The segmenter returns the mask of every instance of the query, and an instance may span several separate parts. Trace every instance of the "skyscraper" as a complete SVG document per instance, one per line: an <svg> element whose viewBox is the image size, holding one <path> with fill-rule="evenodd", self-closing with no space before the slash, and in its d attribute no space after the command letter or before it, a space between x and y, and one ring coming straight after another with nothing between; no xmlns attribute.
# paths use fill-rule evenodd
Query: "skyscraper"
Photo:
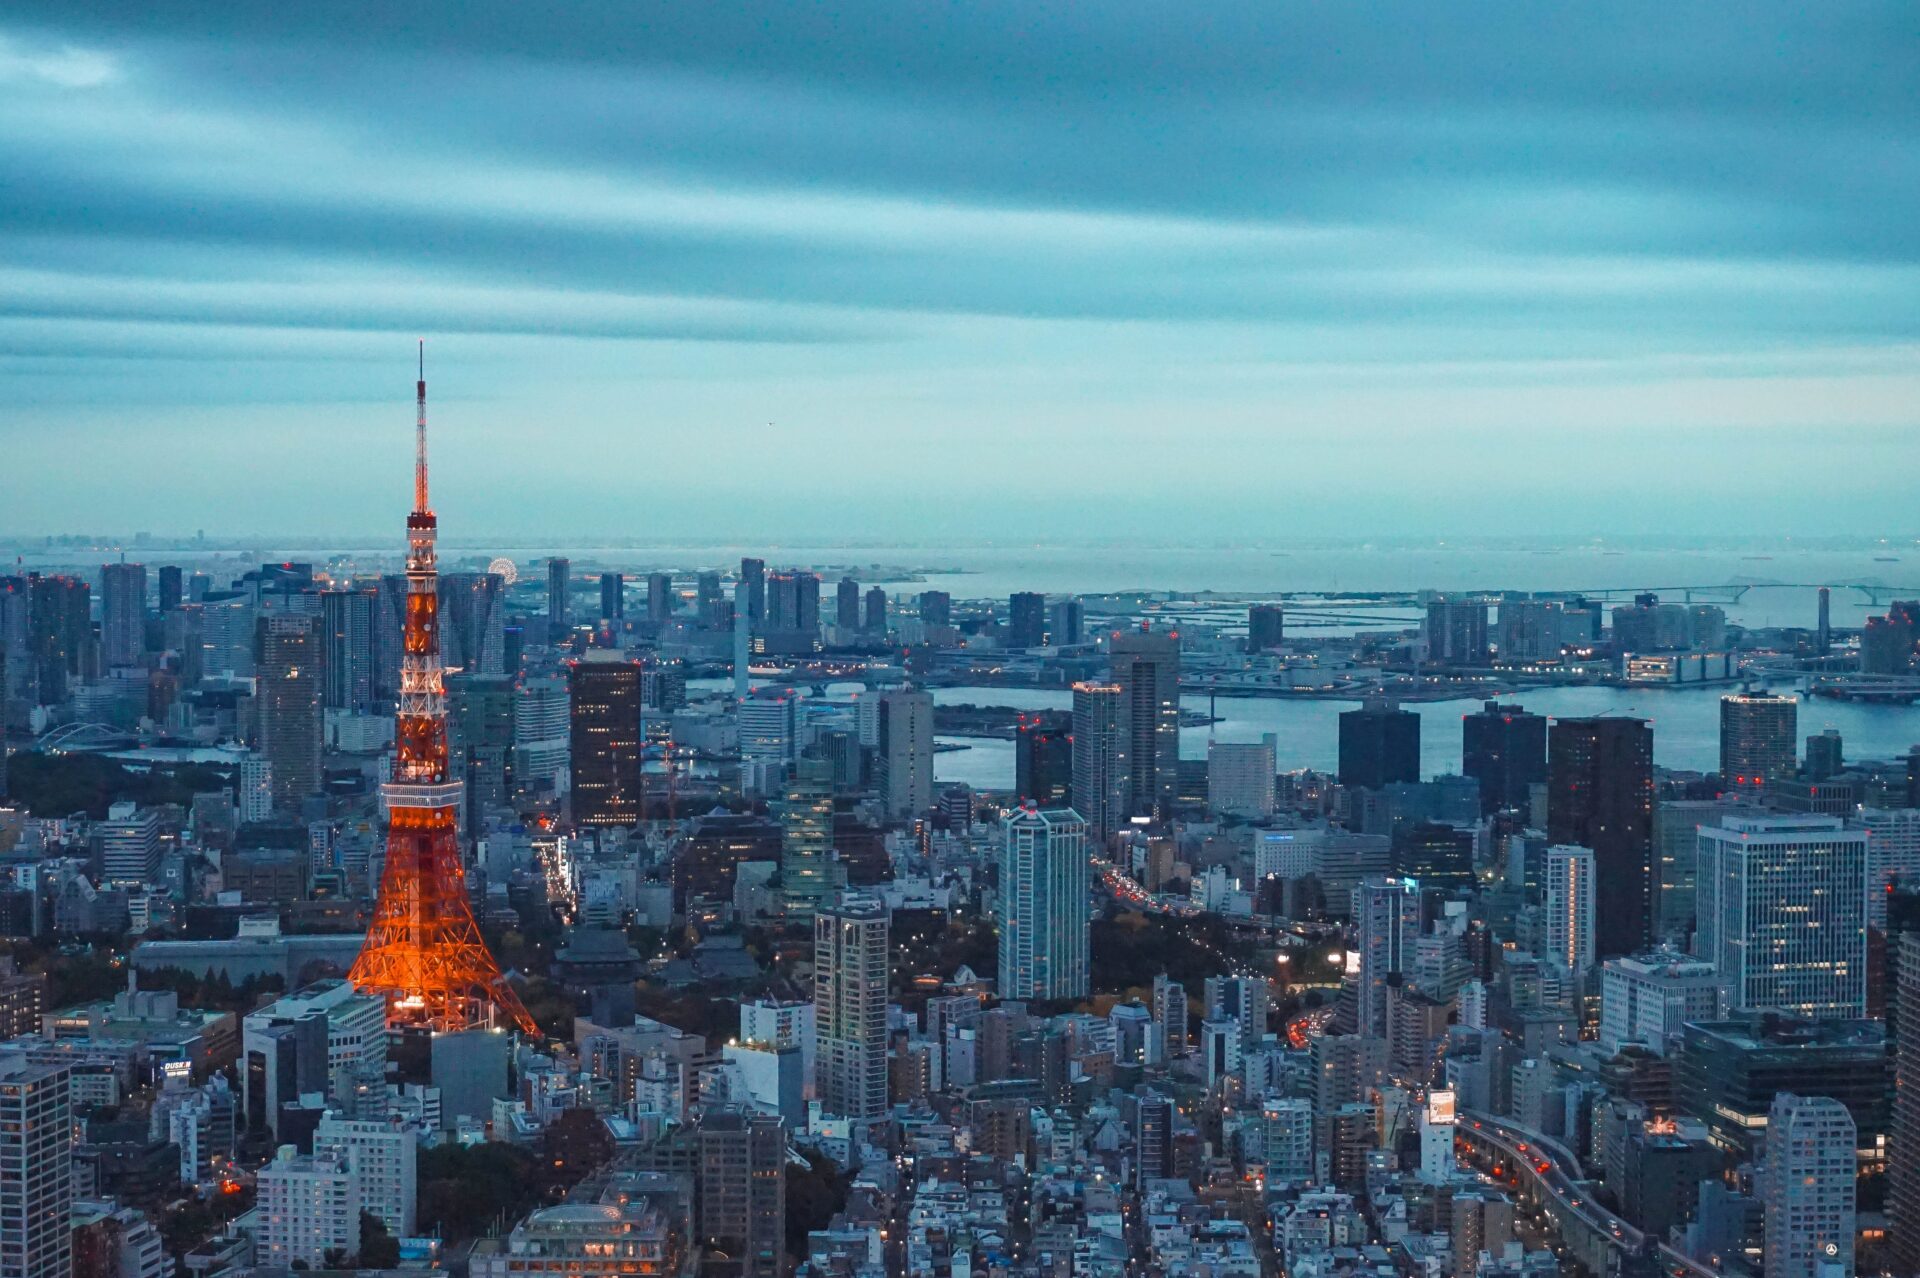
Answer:
<svg viewBox="0 0 1920 1278"><path fill-rule="evenodd" d="M0 1273L12 1278L69 1278L73 1271L72 1236L72 1122L68 1065L31 1065L23 1054L0 1055L0 1187Z"/></svg>
<svg viewBox="0 0 1920 1278"><path fill-rule="evenodd" d="M1141 630L1116 631L1109 639L1109 656L1113 682L1120 687L1120 724L1128 766L1124 816L1166 814L1178 789L1180 648L1177 632Z"/></svg>
<svg viewBox="0 0 1920 1278"><path fill-rule="evenodd" d="M1842 735L1837 729L1827 728L1819 733L1810 735L1805 740L1806 773L1809 780L1817 782L1824 780L1844 770L1844 744Z"/></svg>
<svg viewBox="0 0 1920 1278"><path fill-rule="evenodd" d="M516 693L513 681L506 678L462 674L447 678L450 765L465 784L469 831L481 829L480 817L489 808L510 802L509 781L514 740Z"/></svg>
<svg viewBox="0 0 1920 1278"><path fill-rule="evenodd" d="M259 752L270 764L272 801L276 811L295 812L306 797L321 792L322 778L321 640L318 617L280 613L259 618L259 652L256 660Z"/></svg>
<svg viewBox="0 0 1920 1278"><path fill-rule="evenodd" d="M1072 758L1072 794L1075 807L1087 819L1090 836L1102 842L1125 822L1130 791L1130 761L1122 721L1122 690L1117 683L1080 682L1073 685Z"/></svg>
<svg viewBox="0 0 1920 1278"><path fill-rule="evenodd" d="M583 826L633 826L643 817L640 728L642 712L642 669L639 663L613 650L595 649L569 665L571 787L569 798L573 823Z"/></svg>
<svg viewBox="0 0 1920 1278"><path fill-rule="evenodd" d="M1252 820L1264 820L1273 816L1276 804L1276 736L1268 733L1261 742L1210 742L1207 755L1208 807L1215 813Z"/></svg>
<svg viewBox="0 0 1920 1278"><path fill-rule="evenodd" d="M1781 1012L1807 1018L1857 1018L1866 1015L1867 945L1865 907L1868 833L1833 817L1765 814L1728 817L1699 831L1695 952L1716 965L1733 1011Z"/></svg>
<svg viewBox="0 0 1920 1278"><path fill-rule="evenodd" d="M1723 782L1730 787L1759 789L1776 780L1793 777L1797 763L1797 698L1749 692L1722 697L1720 704L1720 768Z"/></svg>
<svg viewBox="0 0 1920 1278"><path fill-rule="evenodd" d="M1547 848L1543 873L1545 957L1573 977L1583 976L1595 961L1594 855L1590 849L1571 845L1554 845Z"/></svg>
<svg viewBox="0 0 1920 1278"><path fill-rule="evenodd" d="M1417 782L1420 778L1420 716L1385 700L1370 700L1360 709L1342 712L1339 717L1338 781L1343 787L1378 788L1392 782Z"/></svg>
<svg viewBox="0 0 1920 1278"><path fill-rule="evenodd" d="M182 569L176 565L163 565L157 571L157 610L163 613L179 607L184 600L183 579Z"/></svg>
<svg viewBox="0 0 1920 1278"><path fill-rule="evenodd" d="M1453 666L1484 666L1488 660L1489 645L1488 640L1487 605L1484 600L1435 600L1428 603L1425 630L1428 661Z"/></svg>
<svg viewBox="0 0 1920 1278"><path fill-rule="evenodd" d="M321 597L321 633L322 707L362 714L372 712L375 696L374 624L377 595L373 590L339 590L324 592Z"/></svg>
<svg viewBox="0 0 1920 1278"><path fill-rule="evenodd" d="M1592 848L1595 860L1597 958L1637 953L1646 948L1652 934L1654 877L1652 861L1652 724L1633 718L1596 717L1559 719L1551 725L1548 746L1548 835L1551 842Z"/></svg>
<svg viewBox="0 0 1920 1278"><path fill-rule="evenodd" d="M1845 1104L1829 1097L1796 1095L1786 1091L1775 1096L1767 1116L1764 1169L1761 1190L1764 1213L1764 1271L1766 1278L1818 1278L1825 1274L1854 1274L1856 1161L1857 1128Z"/></svg>
<svg viewBox="0 0 1920 1278"><path fill-rule="evenodd" d="M999 898L999 995L1004 999L1055 999L1083 997L1089 990L1088 960L1091 916L1087 823L1073 810L1023 807L1004 819Z"/></svg>
<svg viewBox="0 0 1920 1278"><path fill-rule="evenodd" d="M835 623L842 631L852 631L860 628L861 595L859 583L850 577L844 576L836 585L836 604Z"/></svg>
<svg viewBox="0 0 1920 1278"><path fill-rule="evenodd" d="M676 601L674 593L671 574L664 572L650 572L647 577L648 621L655 626L665 625L673 616Z"/></svg>
<svg viewBox="0 0 1920 1278"><path fill-rule="evenodd" d="M1547 722L1544 716L1527 712L1520 706L1488 701L1477 714L1463 716L1462 774L1479 781L1483 815L1509 809L1525 811L1529 805L1532 784L1547 780Z"/></svg>
<svg viewBox="0 0 1920 1278"><path fill-rule="evenodd" d="M440 575L437 584L440 618L443 666L451 670L490 677L502 676L506 671L505 640L505 581L501 575L490 573L452 573Z"/></svg>
<svg viewBox="0 0 1920 1278"><path fill-rule="evenodd" d="M934 737L933 732L934 703L930 693L901 690L884 693L880 700L878 753L876 757L877 779L883 805L889 816L900 818L924 814L933 804Z"/></svg>
<svg viewBox="0 0 1920 1278"><path fill-rule="evenodd" d="M1389 978L1405 972L1412 966L1421 926L1419 885L1405 878L1366 878L1354 888L1352 910L1360 959L1358 979L1358 1033L1368 1037L1386 1039Z"/></svg>
<svg viewBox="0 0 1920 1278"><path fill-rule="evenodd" d="M815 915L814 979L817 1093L826 1114L869 1120L884 1115L888 1105L886 1019L890 957L888 911L879 901L845 895L838 903L821 908Z"/></svg>
<svg viewBox="0 0 1920 1278"><path fill-rule="evenodd" d="M1282 647L1284 640L1284 607L1278 604L1256 604L1249 607L1249 633L1247 649L1251 654Z"/></svg>
<svg viewBox="0 0 1920 1278"><path fill-rule="evenodd" d="M600 604L599 611L600 618L607 621L618 620L624 617L624 576L618 572L602 572L599 579Z"/></svg>
<svg viewBox="0 0 1920 1278"><path fill-rule="evenodd" d="M1894 1080L1888 1174L1889 1237L1895 1273L1920 1273L1920 931L1907 930L1897 933L1892 943L1897 946L1896 985L1893 995L1891 1022Z"/></svg>
<svg viewBox="0 0 1920 1278"><path fill-rule="evenodd" d="M1040 647L1045 643L1046 600L1044 595L1032 592L1015 592L1009 598L1009 619L1006 635L1006 647L1018 649Z"/></svg>
<svg viewBox="0 0 1920 1278"><path fill-rule="evenodd" d="M570 635L572 627L571 598L571 561L561 557L551 557L547 565L547 610L549 643L556 645L564 643Z"/></svg>
<svg viewBox="0 0 1920 1278"><path fill-rule="evenodd" d="M833 853L833 809L831 763L825 759L804 758L798 761L781 799L771 806L781 828L780 873L785 914L790 921L807 922L839 887Z"/></svg>
<svg viewBox="0 0 1920 1278"><path fill-rule="evenodd" d="M103 565L101 577L102 605L102 655L105 665L110 668L138 665L145 648L147 570L143 564L121 562Z"/></svg>
<svg viewBox="0 0 1920 1278"><path fill-rule="evenodd" d="M1050 721L1036 714L1020 714L1016 729L1016 801L1032 803L1041 808L1072 807L1073 739L1070 728L1050 726Z"/></svg>
<svg viewBox="0 0 1920 1278"><path fill-rule="evenodd" d="M699 1166L699 1236L709 1256L725 1257L724 1271L742 1278L778 1278L785 1270L786 1205L784 1195L788 1139L779 1116L749 1112L734 1105L709 1109L701 1119L698 1132Z"/></svg>
<svg viewBox="0 0 1920 1278"><path fill-rule="evenodd" d="M944 627L951 625L951 597L950 592L931 590L921 592L918 598L918 608L920 618L926 625Z"/></svg>
<svg viewBox="0 0 1920 1278"><path fill-rule="evenodd" d="M746 617L756 628L766 614L765 560L757 558L743 557L740 563L739 579L746 587Z"/></svg>
<svg viewBox="0 0 1920 1278"><path fill-rule="evenodd" d="M882 587L875 585L866 590L864 598L864 617L862 629L871 635L884 636L888 631L887 610L887 593Z"/></svg>

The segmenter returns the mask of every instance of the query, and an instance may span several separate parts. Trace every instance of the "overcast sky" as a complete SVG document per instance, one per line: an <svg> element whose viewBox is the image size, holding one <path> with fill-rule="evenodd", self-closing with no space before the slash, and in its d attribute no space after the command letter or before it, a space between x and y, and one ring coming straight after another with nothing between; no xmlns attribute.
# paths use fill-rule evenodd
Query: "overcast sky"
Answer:
<svg viewBox="0 0 1920 1278"><path fill-rule="evenodd" d="M1630 5L917 2L854 4L159 4L13 0L0 13L0 533L156 530L362 534L396 526L408 500L414 338L428 338L437 504L449 533L1061 537L1914 530L1920 406L1920 9L1910 4Z"/></svg>

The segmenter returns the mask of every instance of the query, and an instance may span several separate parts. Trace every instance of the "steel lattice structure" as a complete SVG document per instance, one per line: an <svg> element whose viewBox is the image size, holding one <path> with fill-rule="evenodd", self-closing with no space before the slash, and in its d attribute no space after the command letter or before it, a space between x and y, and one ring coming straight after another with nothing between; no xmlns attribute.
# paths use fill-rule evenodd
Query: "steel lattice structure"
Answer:
<svg viewBox="0 0 1920 1278"><path fill-rule="evenodd" d="M390 815L386 860L373 923L348 979L360 990L386 996L389 1023L456 1031L491 1024L496 1010L531 1034L535 1025L486 946L471 910L457 836L457 816L463 785L451 776L438 617L436 541L437 521L429 506L426 440L426 389L422 343L416 443L415 504L408 518L407 588L393 780L382 789Z"/></svg>

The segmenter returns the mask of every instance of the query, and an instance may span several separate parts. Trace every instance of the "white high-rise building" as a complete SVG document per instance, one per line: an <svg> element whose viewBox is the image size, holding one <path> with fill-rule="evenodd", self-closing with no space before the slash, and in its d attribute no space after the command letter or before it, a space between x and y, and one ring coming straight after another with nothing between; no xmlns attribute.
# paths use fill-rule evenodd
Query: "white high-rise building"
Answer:
<svg viewBox="0 0 1920 1278"><path fill-rule="evenodd" d="M1564 844L1548 847L1542 874L1545 958L1576 978L1592 967L1595 956L1594 852L1588 848Z"/></svg>
<svg viewBox="0 0 1920 1278"><path fill-rule="evenodd" d="M933 804L934 735L933 730L934 706L931 694L923 692L890 691L881 698L876 765L876 779L885 811L890 817L903 818L924 814Z"/></svg>
<svg viewBox="0 0 1920 1278"><path fill-rule="evenodd" d="M568 680L554 676L525 678L515 693L513 710L514 774L516 785L529 790L551 785L557 793L565 790L570 757L571 706Z"/></svg>
<svg viewBox="0 0 1920 1278"><path fill-rule="evenodd" d="M1089 991L1090 883L1086 822L1074 810L1022 808L1004 821L999 897L999 992L1003 999L1053 999L1082 997Z"/></svg>
<svg viewBox="0 0 1920 1278"><path fill-rule="evenodd" d="M1353 910L1360 961L1358 992L1358 1033L1384 1040L1387 1034L1387 978L1406 971L1413 963L1420 926L1420 894L1416 883L1408 878L1367 878L1353 889Z"/></svg>
<svg viewBox="0 0 1920 1278"><path fill-rule="evenodd" d="M758 1000L740 1004L740 1038L743 1042L767 1044L776 1047L798 1047L801 1052L804 1083L809 1095L814 1091L817 1054L816 1021L816 1005L810 1002L785 1002Z"/></svg>
<svg viewBox="0 0 1920 1278"><path fill-rule="evenodd" d="M1883 931L1886 926L1887 886L1897 877L1912 883L1920 880L1920 809L1908 808L1889 809L1868 806L1861 809L1858 820L1860 827L1867 831L1868 924Z"/></svg>
<svg viewBox="0 0 1920 1278"><path fill-rule="evenodd" d="M798 699L790 694L763 693L744 698L738 705L738 737L742 759L749 762L772 765L783 768L794 760L798 752Z"/></svg>
<svg viewBox="0 0 1920 1278"><path fill-rule="evenodd" d="M156 809L141 810L132 801L111 804L107 820L95 828L101 839L101 861L103 882L114 885L144 885L152 883L158 873L160 862L160 816Z"/></svg>
<svg viewBox="0 0 1920 1278"><path fill-rule="evenodd" d="M1695 952L1716 966L1733 1011L1777 1011L1811 1018L1862 1017L1866 1006L1866 885L1867 831L1847 829L1840 819L1820 816L1771 814L1728 818L1700 831Z"/></svg>
<svg viewBox="0 0 1920 1278"><path fill-rule="evenodd" d="M10 1278L70 1278L73 1268L72 1235L72 1124L69 1069L66 1065L34 1065L18 1054L0 1055L0 1274Z"/></svg>
<svg viewBox="0 0 1920 1278"><path fill-rule="evenodd" d="M240 759L237 770L239 785L237 803L239 820L244 824L265 822L270 818L272 811L272 764L262 755L250 753Z"/></svg>
<svg viewBox="0 0 1920 1278"><path fill-rule="evenodd" d="M360 1246L359 1203L347 1157L339 1154L300 1155L292 1145L280 1145L274 1159L256 1175L259 1258L263 1264L292 1267L298 1261L310 1268L326 1268L329 1251L356 1254Z"/></svg>
<svg viewBox="0 0 1920 1278"><path fill-rule="evenodd" d="M1273 816L1276 805L1276 737L1269 733L1258 743L1210 742L1208 749L1208 807L1217 814L1262 821Z"/></svg>
<svg viewBox="0 0 1920 1278"><path fill-rule="evenodd" d="M886 1021L889 987L889 914L884 904L868 898L848 896L816 913L814 962L816 1063L816 1090L824 1113L855 1119L870 1119L884 1115L889 1104Z"/></svg>
<svg viewBox="0 0 1920 1278"><path fill-rule="evenodd" d="M1824 1274L1853 1275L1856 1226L1856 1125L1842 1102L1828 1097L1803 1097L1784 1092L1776 1095L1768 1115L1761 1194L1764 1212L1764 1272L1767 1278L1823 1278Z"/></svg>
<svg viewBox="0 0 1920 1278"><path fill-rule="evenodd" d="M315 1154L343 1156L354 1179L354 1190L360 1208L380 1219L393 1237L413 1236L416 1216L416 1171L418 1140L416 1131L396 1120L378 1121L349 1120L331 1111L319 1121L314 1137Z"/></svg>
<svg viewBox="0 0 1920 1278"><path fill-rule="evenodd" d="M1711 962L1668 950L1608 960L1603 966L1600 1046L1608 1054L1618 1053L1626 1043L1641 1043L1656 1055L1665 1056L1678 1043L1687 1022L1716 1019L1720 1014L1723 995L1719 977Z"/></svg>

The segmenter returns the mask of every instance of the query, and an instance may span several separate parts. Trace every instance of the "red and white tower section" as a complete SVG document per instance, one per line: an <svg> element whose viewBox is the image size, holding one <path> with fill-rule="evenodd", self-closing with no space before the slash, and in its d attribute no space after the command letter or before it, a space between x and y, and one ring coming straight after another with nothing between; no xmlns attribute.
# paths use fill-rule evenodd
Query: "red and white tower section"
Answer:
<svg viewBox="0 0 1920 1278"><path fill-rule="evenodd" d="M464 785L451 775L438 615L436 542L437 520L429 505L426 435L426 387L422 344L417 426L414 507L407 520L407 582L393 780L382 789L390 820L386 859L372 926L348 978L359 990L386 996L389 1022L448 1032L486 1026L503 1017L530 1034L536 1027L483 941L470 905L456 826Z"/></svg>

